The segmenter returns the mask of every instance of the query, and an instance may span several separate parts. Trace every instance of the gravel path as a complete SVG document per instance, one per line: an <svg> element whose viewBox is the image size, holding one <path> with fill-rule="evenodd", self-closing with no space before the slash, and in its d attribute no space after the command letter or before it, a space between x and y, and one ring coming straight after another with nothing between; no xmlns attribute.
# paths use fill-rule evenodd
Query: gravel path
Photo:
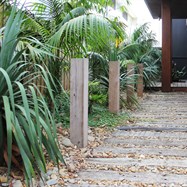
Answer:
<svg viewBox="0 0 187 187"><path fill-rule="evenodd" d="M112 187L116 186L121 187L129 187L133 186L144 187L149 186L160 187L158 186L169 187L187 186L187 93L159 93L149 94L141 103L141 108L132 113L134 123L130 123L125 128L121 127L113 132L111 136L105 139L104 143L92 150L92 154L86 159L86 168L81 170L78 174L78 177L69 182L68 187Z"/></svg>

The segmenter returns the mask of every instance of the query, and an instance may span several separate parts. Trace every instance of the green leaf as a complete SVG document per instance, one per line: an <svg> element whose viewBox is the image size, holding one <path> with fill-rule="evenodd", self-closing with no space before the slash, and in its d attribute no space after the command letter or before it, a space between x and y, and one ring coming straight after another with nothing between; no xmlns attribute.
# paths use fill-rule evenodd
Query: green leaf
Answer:
<svg viewBox="0 0 187 187"><path fill-rule="evenodd" d="M12 133L13 129L12 118L12 112L11 112L9 100L7 96L3 96L3 100L5 113L6 123L7 139L7 146L8 162L8 174L10 174L11 167L12 153Z"/></svg>

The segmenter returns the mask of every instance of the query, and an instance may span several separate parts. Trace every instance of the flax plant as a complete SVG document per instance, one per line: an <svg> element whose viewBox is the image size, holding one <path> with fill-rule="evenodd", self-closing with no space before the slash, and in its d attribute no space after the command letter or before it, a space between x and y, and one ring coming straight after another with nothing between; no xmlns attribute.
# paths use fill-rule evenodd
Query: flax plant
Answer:
<svg viewBox="0 0 187 187"><path fill-rule="evenodd" d="M22 11L13 6L9 17L5 25L4 29L2 29L0 34L1 38L0 55L0 100L0 148L1 146L0 156L3 157L8 166L9 175L12 167L12 162L19 168L18 161L20 156L22 161L25 175L28 183L36 173L40 174L46 172L46 165L45 152L48 154L50 159L54 161L54 163L59 164L59 162L64 162L58 147L57 140L56 129L53 117L47 106L45 99L40 92L38 87L32 82L40 76L45 83L45 89L49 94L52 101L54 101L53 92L51 88L51 83L53 83L52 77L45 66L45 70L40 64L24 61L21 57L26 50L26 49L19 51L17 49L18 42L24 15Z"/></svg>

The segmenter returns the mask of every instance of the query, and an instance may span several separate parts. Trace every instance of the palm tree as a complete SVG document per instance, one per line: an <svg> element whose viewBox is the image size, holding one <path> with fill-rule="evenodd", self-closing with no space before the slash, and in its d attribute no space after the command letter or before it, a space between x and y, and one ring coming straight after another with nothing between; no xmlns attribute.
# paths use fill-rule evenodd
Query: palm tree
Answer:
<svg viewBox="0 0 187 187"><path fill-rule="evenodd" d="M153 86L155 82L159 79L160 73L161 49L154 47L157 41L155 39L155 34L150 31L149 30L149 25L146 23L136 29L133 33L129 40L130 41L123 41L125 42L121 45L118 53L119 57L122 61L125 60L133 60L136 64L139 63L143 63L144 65L144 83L145 87L149 87Z"/></svg>
<svg viewBox="0 0 187 187"><path fill-rule="evenodd" d="M67 70L67 62L69 62L72 57L83 57L87 56L92 52L103 53L107 54L110 49L111 42L115 44L115 39L117 35L120 35L120 32L123 33L120 25L115 22L108 19L101 14L99 15L92 12L90 10L94 5L96 1L89 1L93 5L88 6L86 2L86 8L82 6L83 7L78 6L84 1L74 1L66 2L55 0L40 0L38 3L34 3L32 12L25 9L27 17L27 20L24 25L24 35L28 32L30 36L34 36L39 41L45 45L42 46L48 47L48 50L54 55L52 56L46 55L41 61L45 62L51 73L55 78L57 84L60 79L62 72L63 68ZM30 51L31 55L34 52ZM24 45L21 46L24 48ZM38 58L38 60L42 58ZM62 65L66 64L65 66Z"/></svg>

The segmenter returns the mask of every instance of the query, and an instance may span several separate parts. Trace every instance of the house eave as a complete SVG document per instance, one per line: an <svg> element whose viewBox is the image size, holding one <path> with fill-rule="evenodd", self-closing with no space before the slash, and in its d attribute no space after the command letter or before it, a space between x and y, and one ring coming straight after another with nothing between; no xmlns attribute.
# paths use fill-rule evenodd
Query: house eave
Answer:
<svg viewBox="0 0 187 187"><path fill-rule="evenodd" d="M187 0L170 0L171 14L172 18L177 19L186 19L187 17ZM154 19L161 18L161 12L162 0L144 0L151 14Z"/></svg>

